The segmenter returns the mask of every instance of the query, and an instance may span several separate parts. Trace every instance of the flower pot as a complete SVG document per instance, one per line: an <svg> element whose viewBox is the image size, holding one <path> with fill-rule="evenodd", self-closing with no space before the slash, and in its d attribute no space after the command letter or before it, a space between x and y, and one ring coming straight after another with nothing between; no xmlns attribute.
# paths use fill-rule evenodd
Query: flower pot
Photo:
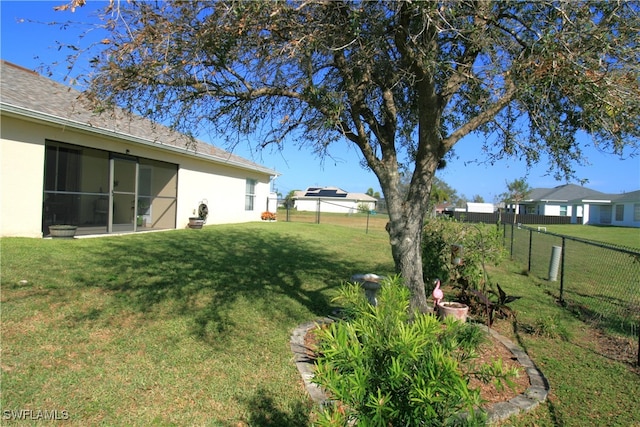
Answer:
<svg viewBox="0 0 640 427"><path fill-rule="evenodd" d="M50 225L49 228L50 237L55 238L73 238L75 235L77 230L77 226L69 225Z"/></svg>
<svg viewBox="0 0 640 427"><path fill-rule="evenodd" d="M197 217L193 217L189 218L189 228L196 229L200 229L203 227L204 223L204 219L201 219Z"/></svg>
<svg viewBox="0 0 640 427"><path fill-rule="evenodd" d="M453 317L457 320L461 321L466 322L469 309L467 305L461 303L453 302L442 302L438 305L437 309L439 317L443 319L446 317Z"/></svg>

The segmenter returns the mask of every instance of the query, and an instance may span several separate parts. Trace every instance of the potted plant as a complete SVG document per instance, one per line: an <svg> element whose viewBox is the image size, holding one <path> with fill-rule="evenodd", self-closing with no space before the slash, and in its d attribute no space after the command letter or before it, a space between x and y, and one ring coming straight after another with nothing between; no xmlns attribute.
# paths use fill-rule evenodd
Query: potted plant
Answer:
<svg viewBox="0 0 640 427"><path fill-rule="evenodd" d="M198 208L198 216L190 217L189 220L189 228L196 229L201 229L206 222L208 214L208 208L206 203L201 203Z"/></svg>
<svg viewBox="0 0 640 427"><path fill-rule="evenodd" d="M196 229L200 229L203 227L205 220L199 217L190 217L189 220L189 228Z"/></svg>
<svg viewBox="0 0 640 427"><path fill-rule="evenodd" d="M60 224L58 225L53 225L49 226L49 233L52 238L74 238L77 230L77 226L64 224Z"/></svg>
<svg viewBox="0 0 640 427"><path fill-rule="evenodd" d="M466 322L468 314L469 309L468 305L457 302L440 302L437 306L437 310L439 317L444 318L448 317L452 317L457 320L464 322Z"/></svg>

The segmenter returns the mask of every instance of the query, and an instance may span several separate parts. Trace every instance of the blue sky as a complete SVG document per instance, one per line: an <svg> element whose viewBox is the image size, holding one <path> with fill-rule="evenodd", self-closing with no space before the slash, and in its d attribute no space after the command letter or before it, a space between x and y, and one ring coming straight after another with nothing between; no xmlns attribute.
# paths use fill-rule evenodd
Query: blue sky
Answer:
<svg viewBox="0 0 640 427"><path fill-rule="evenodd" d="M74 12L53 12L53 6L64 4L68 0L36 1L14 1L0 0L1 29L0 40L0 55L2 59L30 69L37 69L43 64L63 63L54 69L52 78L62 82L66 72L64 61L65 53L58 51L56 41L78 42L78 28L72 25L63 29L61 25L49 23L67 21L90 22L93 8L105 2L88 0L89 5ZM285 196L290 190L302 189L312 186L336 186L350 192L365 192L369 187L380 192L380 187L374 174L360 166L361 155L346 142L337 144L330 151L332 158L319 159L308 149L299 149L291 144L285 146L282 152L256 152L250 148L251 140L238 145L233 152L279 171L282 175L276 179L275 188ZM473 137L467 137L455 146L456 157L448 162L448 167L438 173L438 177L462 195L470 199L476 195L482 196L486 202L492 202L506 190L506 183L524 177L532 188L558 186L566 183L557 181L547 173L547 164L543 163L527 171L524 163L513 159L500 161L491 166L482 163L481 143ZM588 137L583 136L581 142L590 166L575 168L579 177L587 180L586 187L606 193L621 193L640 189L640 156L630 157L630 149L622 158L596 150ZM207 141L216 144L216 140Z"/></svg>

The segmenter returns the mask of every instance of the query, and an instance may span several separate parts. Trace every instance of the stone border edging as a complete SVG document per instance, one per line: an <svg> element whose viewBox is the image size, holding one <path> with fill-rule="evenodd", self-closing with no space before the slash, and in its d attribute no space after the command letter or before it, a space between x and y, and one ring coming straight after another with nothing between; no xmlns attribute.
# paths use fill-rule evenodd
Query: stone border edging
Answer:
<svg viewBox="0 0 640 427"><path fill-rule="evenodd" d="M542 373L536 366L523 349L493 329L488 329L490 334L504 345L514 356L529 376L530 386L525 392L506 401L493 404L487 410L489 424L504 420L520 412L530 411L546 400L550 389L548 382ZM293 332L290 339L290 346L294 355L293 359L302 378L307 392L315 403L321 406L326 405L330 400L319 386L311 381L314 375L314 365L313 360L309 358L305 344L305 337L308 331L318 325L329 323L335 320L327 317L299 325Z"/></svg>
<svg viewBox="0 0 640 427"><path fill-rule="evenodd" d="M488 328L491 335L505 346L516 358L518 362L525 370L529 377L530 385L524 392L507 401L493 404L488 410L488 422L491 423L506 419L520 412L527 412L535 408L547 398L550 388L548 381L523 349L493 329Z"/></svg>
<svg viewBox="0 0 640 427"><path fill-rule="evenodd" d="M294 330L290 339L290 346L294 356L294 361L302 377L306 390L314 402L321 406L326 405L330 400L319 386L311 381L314 375L314 361L307 356L307 348L305 345L305 337L308 331L316 326L328 323L333 322L333 319L327 318L323 318L318 320L305 323L299 326Z"/></svg>

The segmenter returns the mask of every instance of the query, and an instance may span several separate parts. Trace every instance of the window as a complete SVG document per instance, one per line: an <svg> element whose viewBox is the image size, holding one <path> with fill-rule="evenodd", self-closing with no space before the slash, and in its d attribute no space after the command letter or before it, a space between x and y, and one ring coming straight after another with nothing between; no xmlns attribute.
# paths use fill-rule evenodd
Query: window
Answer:
<svg viewBox="0 0 640 427"><path fill-rule="evenodd" d="M252 179L247 179L246 182L245 208L246 211L253 211L255 203L255 189L257 181Z"/></svg>
<svg viewBox="0 0 640 427"><path fill-rule="evenodd" d="M640 204L634 204L634 222L636 222L640 221Z"/></svg>
<svg viewBox="0 0 640 427"><path fill-rule="evenodd" d="M615 208L615 220L618 221L624 221L624 205L620 204L617 204Z"/></svg>
<svg viewBox="0 0 640 427"><path fill-rule="evenodd" d="M559 215L562 216L567 216L567 205L561 205L560 208Z"/></svg>
<svg viewBox="0 0 640 427"><path fill-rule="evenodd" d="M612 207L610 206L601 206L600 209L600 223L603 224L611 224L612 212Z"/></svg>
<svg viewBox="0 0 640 427"><path fill-rule="evenodd" d="M77 192L80 191L80 177L79 179L81 160L81 150L77 148L72 148L58 144L47 144L46 148L45 163L45 191Z"/></svg>

